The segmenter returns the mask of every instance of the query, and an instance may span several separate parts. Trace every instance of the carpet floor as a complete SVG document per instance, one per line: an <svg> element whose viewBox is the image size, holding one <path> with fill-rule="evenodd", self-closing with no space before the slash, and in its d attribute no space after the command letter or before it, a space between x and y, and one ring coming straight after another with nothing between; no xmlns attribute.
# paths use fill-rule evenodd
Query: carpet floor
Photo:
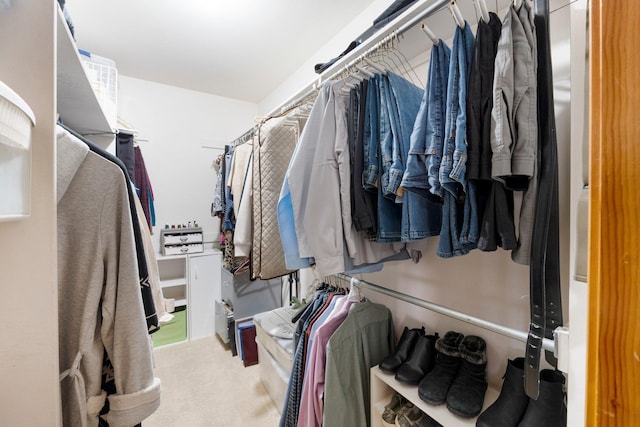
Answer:
<svg viewBox="0 0 640 427"><path fill-rule="evenodd" d="M161 347L154 350L156 376L160 378L162 385L161 404L157 411L143 422L143 427L268 427L278 425L280 415L259 378L259 365L244 367L239 357L232 357L230 351L225 349L217 337L212 337Z"/></svg>

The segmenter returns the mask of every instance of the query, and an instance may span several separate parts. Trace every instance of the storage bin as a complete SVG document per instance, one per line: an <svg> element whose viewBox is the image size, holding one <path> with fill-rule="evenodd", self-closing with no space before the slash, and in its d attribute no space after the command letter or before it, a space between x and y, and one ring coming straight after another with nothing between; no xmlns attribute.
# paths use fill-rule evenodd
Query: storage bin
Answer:
<svg viewBox="0 0 640 427"><path fill-rule="evenodd" d="M31 109L22 98L0 80L0 221L20 219L30 216L31 202L31 136L32 128L35 124L35 117Z"/></svg>
<svg viewBox="0 0 640 427"><path fill-rule="evenodd" d="M83 50L79 50L79 56L85 69L88 79L91 84L97 99L107 119L111 123L117 123L117 91L118 75L116 65L113 60L93 54Z"/></svg>

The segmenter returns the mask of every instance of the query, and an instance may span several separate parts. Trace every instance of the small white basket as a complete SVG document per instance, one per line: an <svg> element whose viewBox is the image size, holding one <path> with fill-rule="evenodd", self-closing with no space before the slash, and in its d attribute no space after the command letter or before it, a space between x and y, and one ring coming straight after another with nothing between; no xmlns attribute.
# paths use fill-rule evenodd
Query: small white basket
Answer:
<svg viewBox="0 0 640 427"><path fill-rule="evenodd" d="M0 221L24 218L30 216L31 164L31 136L32 128L35 124L35 116L26 102L9 87L0 80L0 196Z"/></svg>
<svg viewBox="0 0 640 427"><path fill-rule="evenodd" d="M102 108L105 115L110 123L115 123L117 120L117 87L118 75L116 65L113 60L84 51L80 51L80 56L88 77L98 101Z"/></svg>

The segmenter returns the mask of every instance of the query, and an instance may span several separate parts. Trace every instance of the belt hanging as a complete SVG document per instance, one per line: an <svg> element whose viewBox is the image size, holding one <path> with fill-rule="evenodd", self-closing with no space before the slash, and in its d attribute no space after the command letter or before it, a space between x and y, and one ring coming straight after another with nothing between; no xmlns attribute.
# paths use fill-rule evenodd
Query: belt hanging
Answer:
<svg viewBox="0 0 640 427"><path fill-rule="evenodd" d="M552 339L555 328L563 324L562 315L559 258L558 165L551 62L549 28L549 9L548 0L534 0L534 8L538 61L537 79L538 93L538 159L539 183L533 231L530 267L530 286L531 318L526 350L525 377L525 391L529 397L536 399L539 391L539 381L540 361L543 337ZM552 353L547 352L546 358L549 363L556 367L557 361Z"/></svg>

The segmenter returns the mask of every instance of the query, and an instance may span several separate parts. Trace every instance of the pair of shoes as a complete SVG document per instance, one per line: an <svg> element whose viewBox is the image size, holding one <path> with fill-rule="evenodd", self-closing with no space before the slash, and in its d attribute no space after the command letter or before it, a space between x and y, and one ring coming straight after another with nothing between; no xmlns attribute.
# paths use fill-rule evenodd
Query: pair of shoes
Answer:
<svg viewBox="0 0 640 427"><path fill-rule="evenodd" d="M425 331L424 327L420 329L411 329L405 327L395 352L383 360L379 366L382 371L389 373L395 373L396 380L407 384L416 385L434 366L436 357L435 344L439 337L437 333L433 335L425 335Z"/></svg>
<svg viewBox="0 0 640 427"><path fill-rule="evenodd" d="M540 371L540 389L538 400L531 399L526 395L523 384L524 378L524 357L508 361L501 392L496 401L479 416L476 425L478 427L531 427L535 426L554 427L566 427L566 410L563 387L564 383L564 377L560 372L547 369Z"/></svg>
<svg viewBox="0 0 640 427"><path fill-rule="evenodd" d="M468 418L475 417L481 412L487 387L486 372L487 361L486 356L486 341L479 336L466 336L454 331L448 331L444 337L437 340L436 345L437 355L434 368L420 382L418 388L419 397L425 402L435 405L446 404L449 411L459 416Z"/></svg>
<svg viewBox="0 0 640 427"><path fill-rule="evenodd" d="M414 405L410 402L406 400L403 396L396 392L392 396L391 401L386 405L384 410L382 414L382 422L385 427L393 427L397 425L397 421L398 417L411 410L414 408Z"/></svg>
<svg viewBox="0 0 640 427"><path fill-rule="evenodd" d="M416 407L415 406L408 411L406 411L397 417L396 422L396 426L401 427L441 427L443 426Z"/></svg>

